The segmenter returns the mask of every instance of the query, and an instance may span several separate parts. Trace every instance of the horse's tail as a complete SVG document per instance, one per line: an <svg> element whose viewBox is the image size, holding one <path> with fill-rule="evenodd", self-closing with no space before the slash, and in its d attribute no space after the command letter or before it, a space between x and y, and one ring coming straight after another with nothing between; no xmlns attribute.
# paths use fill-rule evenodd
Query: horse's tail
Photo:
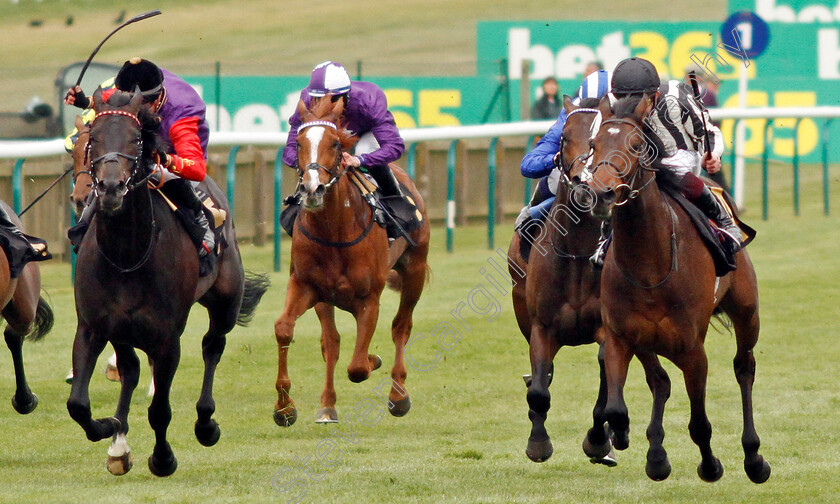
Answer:
<svg viewBox="0 0 840 504"><path fill-rule="evenodd" d="M721 328L727 330L731 335L733 325L731 319L727 313L719 306L714 308L712 316L713 320L709 322L711 326L720 331ZM719 324L715 324L716 321ZM720 324L720 327L717 325Z"/></svg>
<svg viewBox="0 0 840 504"><path fill-rule="evenodd" d="M236 324L242 326L246 326L250 323L254 316L256 307L267 290L271 283L267 274L249 271L245 271L243 300L237 318Z"/></svg>
<svg viewBox="0 0 840 504"><path fill-rule="evenodd" d="M45 299L43 297L39 297L38 303L36 309L35 318L33 327L26 337L29 340L34 341L38 341L44 337L52 329L54 322L54 314L52 309Z"/></svg>

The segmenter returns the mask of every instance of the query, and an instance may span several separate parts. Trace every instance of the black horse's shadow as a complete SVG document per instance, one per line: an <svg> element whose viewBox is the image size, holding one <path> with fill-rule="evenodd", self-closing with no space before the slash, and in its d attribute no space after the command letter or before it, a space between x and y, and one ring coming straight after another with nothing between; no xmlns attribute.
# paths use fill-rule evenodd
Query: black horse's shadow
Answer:
<svg viewBox="0 0 840 504"><path fill-rule="evenodd" d="M237 324L246 325L269 284L266 276L244 271L231 218L223 224L224 246L212 273L199 279L199 260L193 243L167 202L146 183L155 163L151 159L158 142L156 117L143 106L141 93L116 92L104 103L99 89L93 96L97 115L91 126L88 158L97 210L79 250L76 266L75 293L78 325L73 348L74 379L67 405L70 416L82 426L89 440L96 441L113 436L108 458L108 469L114 474L123 474L131 468L131 453L125 438L131 396L138 382L140 365L135 349L145 351L153 365L153 377L156 390L147 413L157 441L148 462L151 472L161 477L174 473L178 463L165 437L172 416L169 401L170 388L180 357L180 339L192 305L197 301L209 311L209 328L201 343L205 369L201 393L197 405L196 437L205 446L215 445L221 432L212 415L215 410L212 388L215 370L225 347L226 335ZM88 387L96 360L108 341L115 347L121 380L121 392L114 417L94 420L91 414ZM229 211L229 205L221 189L208 177L202 187L219 207Z"/></svg>

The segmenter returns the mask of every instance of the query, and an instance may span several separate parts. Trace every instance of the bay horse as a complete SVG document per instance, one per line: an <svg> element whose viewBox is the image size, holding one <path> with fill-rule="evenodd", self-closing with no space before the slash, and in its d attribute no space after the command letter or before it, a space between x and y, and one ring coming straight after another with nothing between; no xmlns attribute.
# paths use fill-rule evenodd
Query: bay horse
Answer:
<svg viewBox="0 0 840 504"><path fill-rule="evenodd" d="M13 279L9 259L4 249L0 246L0 314L7 324L4 334L6 343L11 353L15 373L16 389L11 401L14 409L21 414L31 413L38 406L38 397L30 390L25 374L22 350L24 340L37 341L41 339L51 330L54 320L54 314L49 304L41 295L41 281L39 265L35 262L26 263L20 273ZM21 221L5 201L0 202L9 218L19 229L24 230Z"/></svg>
<svg viewBox="0 0 840 504"><path fill-rule="evenodd" d="M156 389L148 410L150 424L157 440L148 462L151 473L166 477L175 471L178 463L165 437L172 416L169 401L170 388L181 355L180 340L192 305L197 301L208 309L209 327L201 342L205 367L201 393L196 405L195 435L201 444L212 447L220 438L220 428L212 416L216 408L212 393L215 370L225 346L227 333L237 324L247 325L268 285L266 277L244 271L231 219L225 221L222 232L227 246L222 248L213 272L199 279L199 261L195 246L167 202L149 187L149 179L156 167L152 153L160 149L157 117L144 105L141 93L115 92L105 103L98 88L93 98L97 114L90 128L88 163L92 183L95 214L79 249L76 266L75 295L78 324L73 347L73 382L67 405L70 416L81 425L91 442L113 436L106 467L113 474L122 475L132 468L132 455L126 440L130 399L139 377L139 361L134 349L145 351L153 363L153 378ZM121 380L121 391L114 418L92 419L88 385L98 356L108 341L114 346ZM208 176L201 187L225 210L229 206L223 193Z"/></svg>
<svg viewBox="0 0 840 504"><path fill-rule="evenodd" d="M646 96L624 98L616 103L613 112L607 99L600 106L604 119L595 138L593 159L587 182L592 191L591 212L595 217L611 221L613 240L605 259L601 288L602 311L605 333L605 354L608 395L606 413L610 426L626 447L629 419L623 393L629 361L634 352L649 351L667 358L682 370L690 404L689 433L702 454L697 474L705 481L716 481L723 475L723 466L713 454L710 442L712 430L705 409L707 364L704 342L711 316L719 310L731 319L737 346L734 362L735 376L740 387L744 422L742 436L745 472L754 483L762 483L770 477L771 467L758 452L760 443L753 420L752 391L756 365L753 350L759 336L758 292L755 272L746 249L736 253L737 269L718 279L712 257L685 211L671 198L658 190L657 168L651 165L643 123L653 105L652 100ZM655 481L667 478L671 469L663 443L662 411L655 411L647 431L650 446L647 455L646 474Z"/></svg>
<svg viewBox="0 0 840 504"><path fill-rule="evenodd" d="M575 204L577 177L584 167L590 154L591 129L601 121L597 98L586 99L578 107L565 95L564 104L567 116L560 142L559 172L560 176L555 200L543 222L525 229L526 239L533 241L530 259L526 264L520 253L520 234L515 232L508 254L513 262L509 264L511 279L521 278L521 271L527 271L524 281L516 282L512 289L514 311L521 331L529 343L532 372L528 386L527 399L532 427L525 454L534 462L543 462L553 454L553 447L545 426L550 400L549 386L554 374L553 360L561 347L597 343L602 347L604 340L601 319L600 272L592 268L589 259L596 249L601 233L601 222ZM604 370L603 352L599 350L600 387L593 413L593 424L583 441L583 449L593 462L612 466L616 464L608 431L605 427L606 384ZM655 403L664 404L669 390L668 377L655 355L642 353L639 357L644 365Z"/></svg>
<svg viewBox="0 0 840 504"><path fill-rule="evenodd" d="M391 327L396 357L391 373L388 409L393 416L405 416L411 404L405 381L407 373L403 352L413 324L412 315L426 282L428 273L427 259L430 231L423 201L412 181L405 172L394 164L389 165L399 180L409 191L423 217L421 226L410 233L414 246L401 237L390 244L384 229L375 224L372 210L350 178L360 176L342 164L342 151L352 146L355 139L342 129L343 100L332 103L328 96L306 107L301 101L298 107L302 123L298 131L297 143L299 182L298 190L303 196L302 206L293 230L289 279L283 312L275 323L275 334L278 345L277 400L273 419L279 426L290 426L297 418L297 411L289 392L291 385L287 367L288 350L293 337L296 318L314 306L321 325L321 347L326 366L326 378L315 422L326 423L339 421L335 406L334 369L339 356L340 338L334 319L334 307L350 312L356 320L356 343L347 371L351 382L361 382L382 364L381 358L367 352L378 320L380 297L386 284L400 290L399 307Z"/></svg>

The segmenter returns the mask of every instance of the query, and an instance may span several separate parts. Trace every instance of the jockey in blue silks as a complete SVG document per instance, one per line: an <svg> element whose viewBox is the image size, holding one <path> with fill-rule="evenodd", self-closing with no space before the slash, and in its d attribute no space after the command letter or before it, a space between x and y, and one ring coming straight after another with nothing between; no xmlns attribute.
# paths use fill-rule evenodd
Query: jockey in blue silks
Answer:
<svg viewBox="0 0 840 504"><path fill-rule="evenodd" d="M547 214L550 207L554 200L560 173L557 167L556 158L559 154L558 149L567 118L567 113L564 107L560 113L557 120L531 151L525 155L521 163L521 174L527 178L540 178L529 205L523 208L515 224L515 228L519 229L529 218L540 220ZM583 80L573 101L574 105L579 105L582 100L589 98L601 99L610 92L610 73L603 70L592 73Z"/></svg>

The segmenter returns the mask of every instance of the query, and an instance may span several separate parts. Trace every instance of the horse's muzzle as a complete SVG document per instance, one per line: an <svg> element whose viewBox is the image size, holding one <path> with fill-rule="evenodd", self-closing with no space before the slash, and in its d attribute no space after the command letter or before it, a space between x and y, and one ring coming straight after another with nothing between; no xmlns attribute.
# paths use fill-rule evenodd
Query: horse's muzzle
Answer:
<svg viewBox="0 0 840 504"><path fill-rule="evenodd" d="M118 211L122 205L124 197L128 192L127 182L121 179L117 181L98 181L95 186L96 191L99 196L100 202L99 208L102 212L111 213Z"/></svg>
<svg viewBox="0 0 840 504"><path fill-rule="evenodd" d="M611 218L613 207L616 200L616 192L612 189L606 189L608 190L595 191L595 200L590 212L595 219L606 221Z"/></svg>
<svg viewBox="0 0 840 504"><path fill-rule="evenodd" d="M324 195L326 192L326 186L321 183L316 186L314 190L310 190L308 186L304 184L300 184L298 188L299 193L302 195L302 206L308 210L316 210L322 208L324 204Z"/></svg>

